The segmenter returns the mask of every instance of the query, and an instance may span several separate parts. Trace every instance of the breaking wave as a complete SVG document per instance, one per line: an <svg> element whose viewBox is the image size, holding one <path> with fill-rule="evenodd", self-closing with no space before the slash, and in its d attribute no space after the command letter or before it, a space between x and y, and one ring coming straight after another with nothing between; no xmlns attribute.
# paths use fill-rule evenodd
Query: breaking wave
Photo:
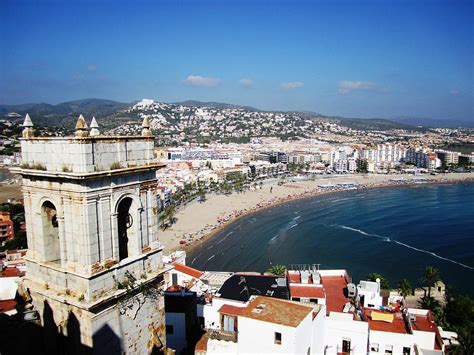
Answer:
<svg viewBox="0 0 474 355"><path fill-rule="evenodd" d="M390 242L422 253L428 254L436 258L453 263L465 268L469 269L474 270L474 267L470 266L454 260L441 256L433 252L426 250L414 247L405 243L397 241L398 240L393 240L387 237L381 236L377 234L368 233L362 230L342 225L332 225L344 229L356 232L365 236L375 237L381 239L386 242Z"/></svg>

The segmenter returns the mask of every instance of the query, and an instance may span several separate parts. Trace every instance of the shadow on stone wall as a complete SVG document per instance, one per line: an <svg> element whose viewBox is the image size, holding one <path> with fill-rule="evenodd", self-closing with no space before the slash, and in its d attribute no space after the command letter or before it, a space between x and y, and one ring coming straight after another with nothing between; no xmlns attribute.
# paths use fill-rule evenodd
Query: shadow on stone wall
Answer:
<svg viewBox="0 0 474 355"><path fill-rule="evenodd" d="M93 341L94 347L92 348L81 343L81 327L80 322L74 313L70 312L67 323L65 324L67 335L62 334L59 326L55 323L52 310L47 301L45 301L42 315L44 326L23 319L22 313L12 316L8 316L4 314L0 314L0 355L7 355L25 354L48 355L77 355L100 354L114 355L122 353L122 349L121 340L108 325L105 325L93 335Z"/></svg>

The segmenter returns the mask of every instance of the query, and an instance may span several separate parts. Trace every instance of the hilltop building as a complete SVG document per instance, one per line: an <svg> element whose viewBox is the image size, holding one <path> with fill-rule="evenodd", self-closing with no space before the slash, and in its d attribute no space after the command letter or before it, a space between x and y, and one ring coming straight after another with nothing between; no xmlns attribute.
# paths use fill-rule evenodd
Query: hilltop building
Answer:
<svg viewBox="0 0 474 355"><path fill-rule="evenodd" d="M23 164L16 172L21 175L28 235L29 250L25 259L27 272L23 284L31 296L33 306L39 313L46 338L46 353L98 353L105 354L163 352L166 348L164 321L164 299L159 287L163 279L162 246L159 242L156 189L156 171L164 166L156 162L154 156L154 138L149 135L149 123L144 119L142 136L104 136L100 134L96 119L92 123L93 135L89 134L87 123L82 115L77 120L75 137L34 138L32 120L26 116L21 144Z"/></svg>

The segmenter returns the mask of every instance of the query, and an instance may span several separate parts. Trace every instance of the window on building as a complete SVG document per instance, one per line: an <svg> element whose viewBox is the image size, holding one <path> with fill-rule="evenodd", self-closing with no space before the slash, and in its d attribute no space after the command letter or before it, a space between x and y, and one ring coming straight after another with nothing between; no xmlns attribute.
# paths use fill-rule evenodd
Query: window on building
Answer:
<svg viewBox="0 0 474 355"><path fill-rule="evenodd" d="M351 340L348 338L343 338L342 343L342 352L346 353L350 353L351 351Z"/></svg>
<svg viewBox="0 0 474 355"><path fill-rule="evenodd" d="M226 315L222 315L222 329L225 331L232 332L236 332L237 330L237 321L235 316Z"/></svg>
<svg viewBox="0 0 474 355"><path fill-rule="evenodd" d="M133 218L130 212L131 211L131 207L133 200L129 197L125 197L119 204L117 210L118 214L117 221L118 225L119 247L119 259L122 260L128 257L129 249L129 241L132 240L135 235L135 231L134 228L131 228L133 224Z"/></svg>
<svg viewBox="0 0 474 355"><path fill-rule="evenodd" d="M379 352L379 344L377 343L371 343L370 346L370 351L373 352Z"/></svg>
<svg viewBox="0 0 474 355"><path fill-rule="evenodd" d="M300 300L301 299L297 297L293 297L292 300L295 301L299 302Z"/></svg>
<svg viewBox="0 0 474 355"><path fill-rule="evenodd" d="M172 325L166 325L166 334L168 334L172 335L174 332L174 326Z"/></svg>
<svg viewBox="0 0 474 355"><path fill-rule="evenodd" d="M318 303L318 299L316 298L312 298L311 297L310 302L318 304L316 303Z"/></svg>
<svg viewBox="0 0 474 355"><path fill-rule="evenodd" d="M274 341L275 344L281 344L282 338L282 334L278 332L275 332Z"/></svg>
<svg viewBox="0 0 474 355"><path fill-rule="evenodd" d="M385 348L385 354L393 354L393 345L386 345Z"/></svg>
<svg viewBox="0 0 474 355"><path fill-rule="evenodd" d="M411 351L411 348L409 347L403 347L403 355L410 355Z"/></svg>

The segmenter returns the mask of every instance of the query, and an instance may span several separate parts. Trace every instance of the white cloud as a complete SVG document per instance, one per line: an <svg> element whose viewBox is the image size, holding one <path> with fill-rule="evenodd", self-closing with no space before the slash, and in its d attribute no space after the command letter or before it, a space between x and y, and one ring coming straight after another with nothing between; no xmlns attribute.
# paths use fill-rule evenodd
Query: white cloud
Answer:
<svg viewBox="0 0 474 355"><path fill-rule="evenodd" d="M303 87L305 85L301 82L283 82L280 84L280 88L286 91L292 90Z"/></svg>
<svg viewBox="0 0 474 355"><path fill-rule="evenodd" d="M90 72L95 72L97 69L97 65L93 64L89 64L87 67L87 70Z"/></svg>
<svg viewBox="0 0 474 355"><path fill-rule="evenodd" d="M455 96L460 95L460 91L456 89L451 89L450 92L451 95Z"/></svg>
<svg viewBox="0 0 474 355"><path fill-rule="evenodd" d="M339 82L339 92L342 94L347 94L353 91L359 91L363 90L368 91L382 91L380 87L374 83L373 82L363 81L356 81L344 80Z"/></svg>
<svg viewBox="0 0 474 355"><path fill-rule="evenodd" d="M189 75L183 82L188 85L192 86L196 86L213 87L218 86L221 82L220 78L205 77L198 75Z"/></svg>
<svg viewBox="0 0 474 355"><path fill-rule="evenodd" d="M243 78L239 80L239 83L244 87L251 87L253 85L254 81L251 79L245 78Z"/></svg>

